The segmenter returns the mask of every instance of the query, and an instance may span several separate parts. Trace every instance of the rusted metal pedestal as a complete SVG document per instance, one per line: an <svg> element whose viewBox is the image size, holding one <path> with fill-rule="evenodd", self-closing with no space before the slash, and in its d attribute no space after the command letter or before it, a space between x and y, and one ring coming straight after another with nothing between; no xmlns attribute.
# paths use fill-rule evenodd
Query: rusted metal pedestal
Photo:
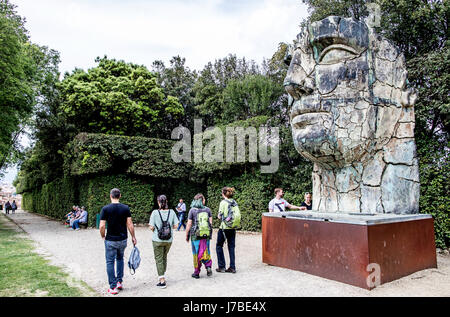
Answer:
<svg viewBox="0 0 450 317"><path fill-rule="evenodd" d="M281 213L264 213L262 221L263 243L263 263L300 271L367 289L371 289L378 285L392 281L424 269L437 267L433 217L429 215L378 215L346 214L309 212L285 212Z"/></svg>

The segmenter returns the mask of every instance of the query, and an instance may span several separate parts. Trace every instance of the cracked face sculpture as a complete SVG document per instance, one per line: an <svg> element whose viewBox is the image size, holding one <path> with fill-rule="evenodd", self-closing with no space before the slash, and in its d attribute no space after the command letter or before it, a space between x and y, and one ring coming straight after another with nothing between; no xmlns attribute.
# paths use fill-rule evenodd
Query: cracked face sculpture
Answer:
<svg viewBox="0 0 450 317"><path fill-rule="evenodd" d="M284 84L292 102L290 115L294 144L299 154L314 163L313 178L313 209L321 212L378 213L417 213L420 188L414 134L414 110L415 94L406 89L407 75L404 57L391 42L376 34L365 22L332 16L312 23L302 30L286 57L289 68Z"/></svg>

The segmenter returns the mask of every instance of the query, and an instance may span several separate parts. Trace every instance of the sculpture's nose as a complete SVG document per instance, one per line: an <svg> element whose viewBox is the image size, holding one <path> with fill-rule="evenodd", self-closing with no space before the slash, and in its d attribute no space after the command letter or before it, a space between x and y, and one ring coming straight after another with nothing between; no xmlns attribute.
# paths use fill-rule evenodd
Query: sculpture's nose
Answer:
<svg viewBox="0 0 450 317"><path fill-rule="evenodd" d="M301 65L300 52L297 51L292 54L288 53L285 57L284 62L289 65L288 71L284 81L284 85L286 92L290 95L296 100L301 98L301 96L311 94L313 91L313 84L311 79L310 79Z"/></svg>

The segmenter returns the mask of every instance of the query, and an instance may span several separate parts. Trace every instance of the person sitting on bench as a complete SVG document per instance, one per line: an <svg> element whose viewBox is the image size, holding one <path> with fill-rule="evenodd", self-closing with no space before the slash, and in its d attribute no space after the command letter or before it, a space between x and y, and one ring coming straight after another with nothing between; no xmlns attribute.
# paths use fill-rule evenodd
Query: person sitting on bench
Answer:
<svg viewBox="0 0 450 317"><path fill-rule="evenodd" d="M88 213L85 209L85 207L82 207L80 216L76 218L73 222L73 224L72 228L75 230L80 230L79 224L87 224Z"/></svg>

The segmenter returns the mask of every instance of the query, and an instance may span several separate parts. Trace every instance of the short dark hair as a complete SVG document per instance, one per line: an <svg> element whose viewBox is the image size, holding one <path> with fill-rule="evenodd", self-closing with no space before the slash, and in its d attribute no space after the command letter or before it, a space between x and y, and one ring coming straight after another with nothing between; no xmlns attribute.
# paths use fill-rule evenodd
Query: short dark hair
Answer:
<svg viewBox="0 0 450 317"><path fill-rule="evenodd" d="M228 187L224 187L222 190L222 194L226 196L228 198L232 198L234 196L235 190L234 188Z"/></svg>
<svg viewBox="0 0 450 317"><path fill-rule="evenodd" d="M121 197L121 193L119 189L117 188L115 188L110 191L110 196L114 199L119 199Z"/></svg>
<svg viewBox="0 0 450 317"><path fill-rule="evenodd" d="M274 192L275 194L275 196L278 192L284 190L281 188L275 188Z"/></svg>

